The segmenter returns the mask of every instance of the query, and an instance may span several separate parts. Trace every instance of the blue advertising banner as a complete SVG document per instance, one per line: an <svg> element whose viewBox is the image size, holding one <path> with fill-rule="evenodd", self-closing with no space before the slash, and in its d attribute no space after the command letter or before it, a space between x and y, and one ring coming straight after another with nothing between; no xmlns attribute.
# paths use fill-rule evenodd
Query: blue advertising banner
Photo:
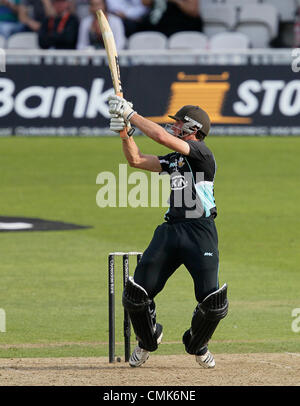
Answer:
<svg viewBox="0 0 300 406"><path fill-rule="evenodd" d="M125 97L132 102L139 113L160 124L171 122L168 115L173 114L185 104L199 105L208 112L212 122L211 134L260 135L300 135L300 76L287 65L276 66L264 65L260 66L246 65L237 66L185 65L165 65L159 66L141 65L121 68L122 83ZM106 98L113 92L109 69L106 65L101 66L47 65L18 65L8 65L6 73L0 73L0 135L68 135L95 136L109 134L109 116Z"/></svg>

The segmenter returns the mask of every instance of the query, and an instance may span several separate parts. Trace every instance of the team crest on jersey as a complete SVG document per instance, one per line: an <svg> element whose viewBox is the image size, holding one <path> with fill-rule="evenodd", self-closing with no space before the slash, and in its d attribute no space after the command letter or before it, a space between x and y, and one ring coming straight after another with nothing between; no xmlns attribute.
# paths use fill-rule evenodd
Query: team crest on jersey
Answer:
<svg viewBox="0 0 300 406"><path fill-rule="evenodd" d="M182 168L184 166L185 162L183 157L181 155L181 158L180 156L178 160L177 157L173 163L172 161L169 165L169 168L175 168L176 172L178 169L178 168Z"/></svg>

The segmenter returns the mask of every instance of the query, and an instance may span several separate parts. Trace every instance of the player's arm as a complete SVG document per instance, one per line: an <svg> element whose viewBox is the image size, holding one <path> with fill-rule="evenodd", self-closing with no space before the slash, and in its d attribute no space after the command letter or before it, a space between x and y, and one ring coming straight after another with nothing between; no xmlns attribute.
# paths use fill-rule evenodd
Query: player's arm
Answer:
<svg viewBox="0 0 300 406"><path fill-rule="evenodd" d="M189 155L190 147L188 143L180 139L173 136L166 131L159 125L151 121L136 113L132 117L129 122L138 128L146 135L158 143L163 145L172 150L180 153L184 155Z"/></svg>
<svg viewBox="0 0 300 406"><path fill-rule="evenodd" d="M117 115L113 113L110 121L110 127L111 131L118 133L126 128L128 134L127 138L122 138L122 145L124 154L130 166L141 169L148 170L154 172L161 172L162 168L160 163L158 157L153 155L148 155L141 153L132 136L133 130L129 122L125 122L124 118Z"/></svg>
<svg viewBox="0 0 300 406"><path fill-rule="evenodd" d="M154 172L161 172L162 168L160 163L158 157L153 155L148 155L141 153L132 136L127 139L122 139L123 151L125 156L130 166L137 168L146 170Z"/></svg>
<svg viewBox="0 0 300 406"><path fill-rule="evenodd" d="M122 117L125 121L130 123L134 125L142 131L146 135L150 138L159 143L174 151L178 152L185 155L189 155L190 149L189 144L182 140L170 134L157 124L143 117L137 113L132 109L132 104L127 102L126 100L118 96L111 96L109 99L109 110L112 116L118 117ZM118 130L116 128L114 131Z"/></svg>

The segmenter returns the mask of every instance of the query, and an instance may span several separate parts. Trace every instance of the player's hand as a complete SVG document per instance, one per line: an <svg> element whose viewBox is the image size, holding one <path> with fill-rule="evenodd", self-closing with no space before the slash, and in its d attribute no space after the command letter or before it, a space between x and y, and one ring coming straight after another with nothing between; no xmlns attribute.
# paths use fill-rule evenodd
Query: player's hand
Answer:
<svg viewBox="0 0 300 406"><path fill-rule="evenodd" d="M122 117L116 114L111 114L110 125L110 130L118 133L122 131L126 128L127 132L127 135L130 136L134 133L135 129L131 127L131 125L129 121L124 121L126 120Z"/></svg>
<svg viewBox="0 0 300 406"><path fill-rule="evenodd" d="M113 115L116 115L121 116L124 118L126 122L129 121L132 116L137 113L133 110L133 106L132 104L121 97L116 95L113 95L108 98L109 106L109 113Z"/></svg>

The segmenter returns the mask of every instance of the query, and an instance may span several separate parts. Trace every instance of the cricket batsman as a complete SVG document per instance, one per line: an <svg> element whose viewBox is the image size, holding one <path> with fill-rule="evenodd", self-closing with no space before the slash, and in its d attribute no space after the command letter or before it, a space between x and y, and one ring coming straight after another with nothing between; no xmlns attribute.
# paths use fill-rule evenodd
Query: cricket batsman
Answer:
<svg viewBox="0 0 300 406"><path fill-rule="evenodd" d="M208 349L208 343L221 319L225 317L228 311L227 288L225 283L220 289L218 279L219 263L218 238L215 222L217 211L214 196L214 183L216 168L214 156L204 141L210 130L210 119L206 112L198 106L190 105L183 106L172 118L174 122L163 127L143 117L133 110L133 106L122 97L114 95L109 98L110 130L117 132L127 129L128 138L122 139L123 151L130 166L144 170L169 174L171 192L169 201L170 206L165 216L165 221L156 228L152 239L136 268L133 277L130 277L124 289L122 299L124 308L128 311L138 342L129 360L130 367L138 367L147 361L150 353L156 350L163 337L163 326L156 322L156 311L154 299L163 288L169 277L183 264L191 275L194 283L194 293L198 303L191 317L190 326L184 333L182 339L187 353L194 355L197 363L203 368L213 368L215 364L214 358ZM170 153L164 156L149 155L141 152L136 144L132 135L133 125L154 141L170 149Z"/></svg>

